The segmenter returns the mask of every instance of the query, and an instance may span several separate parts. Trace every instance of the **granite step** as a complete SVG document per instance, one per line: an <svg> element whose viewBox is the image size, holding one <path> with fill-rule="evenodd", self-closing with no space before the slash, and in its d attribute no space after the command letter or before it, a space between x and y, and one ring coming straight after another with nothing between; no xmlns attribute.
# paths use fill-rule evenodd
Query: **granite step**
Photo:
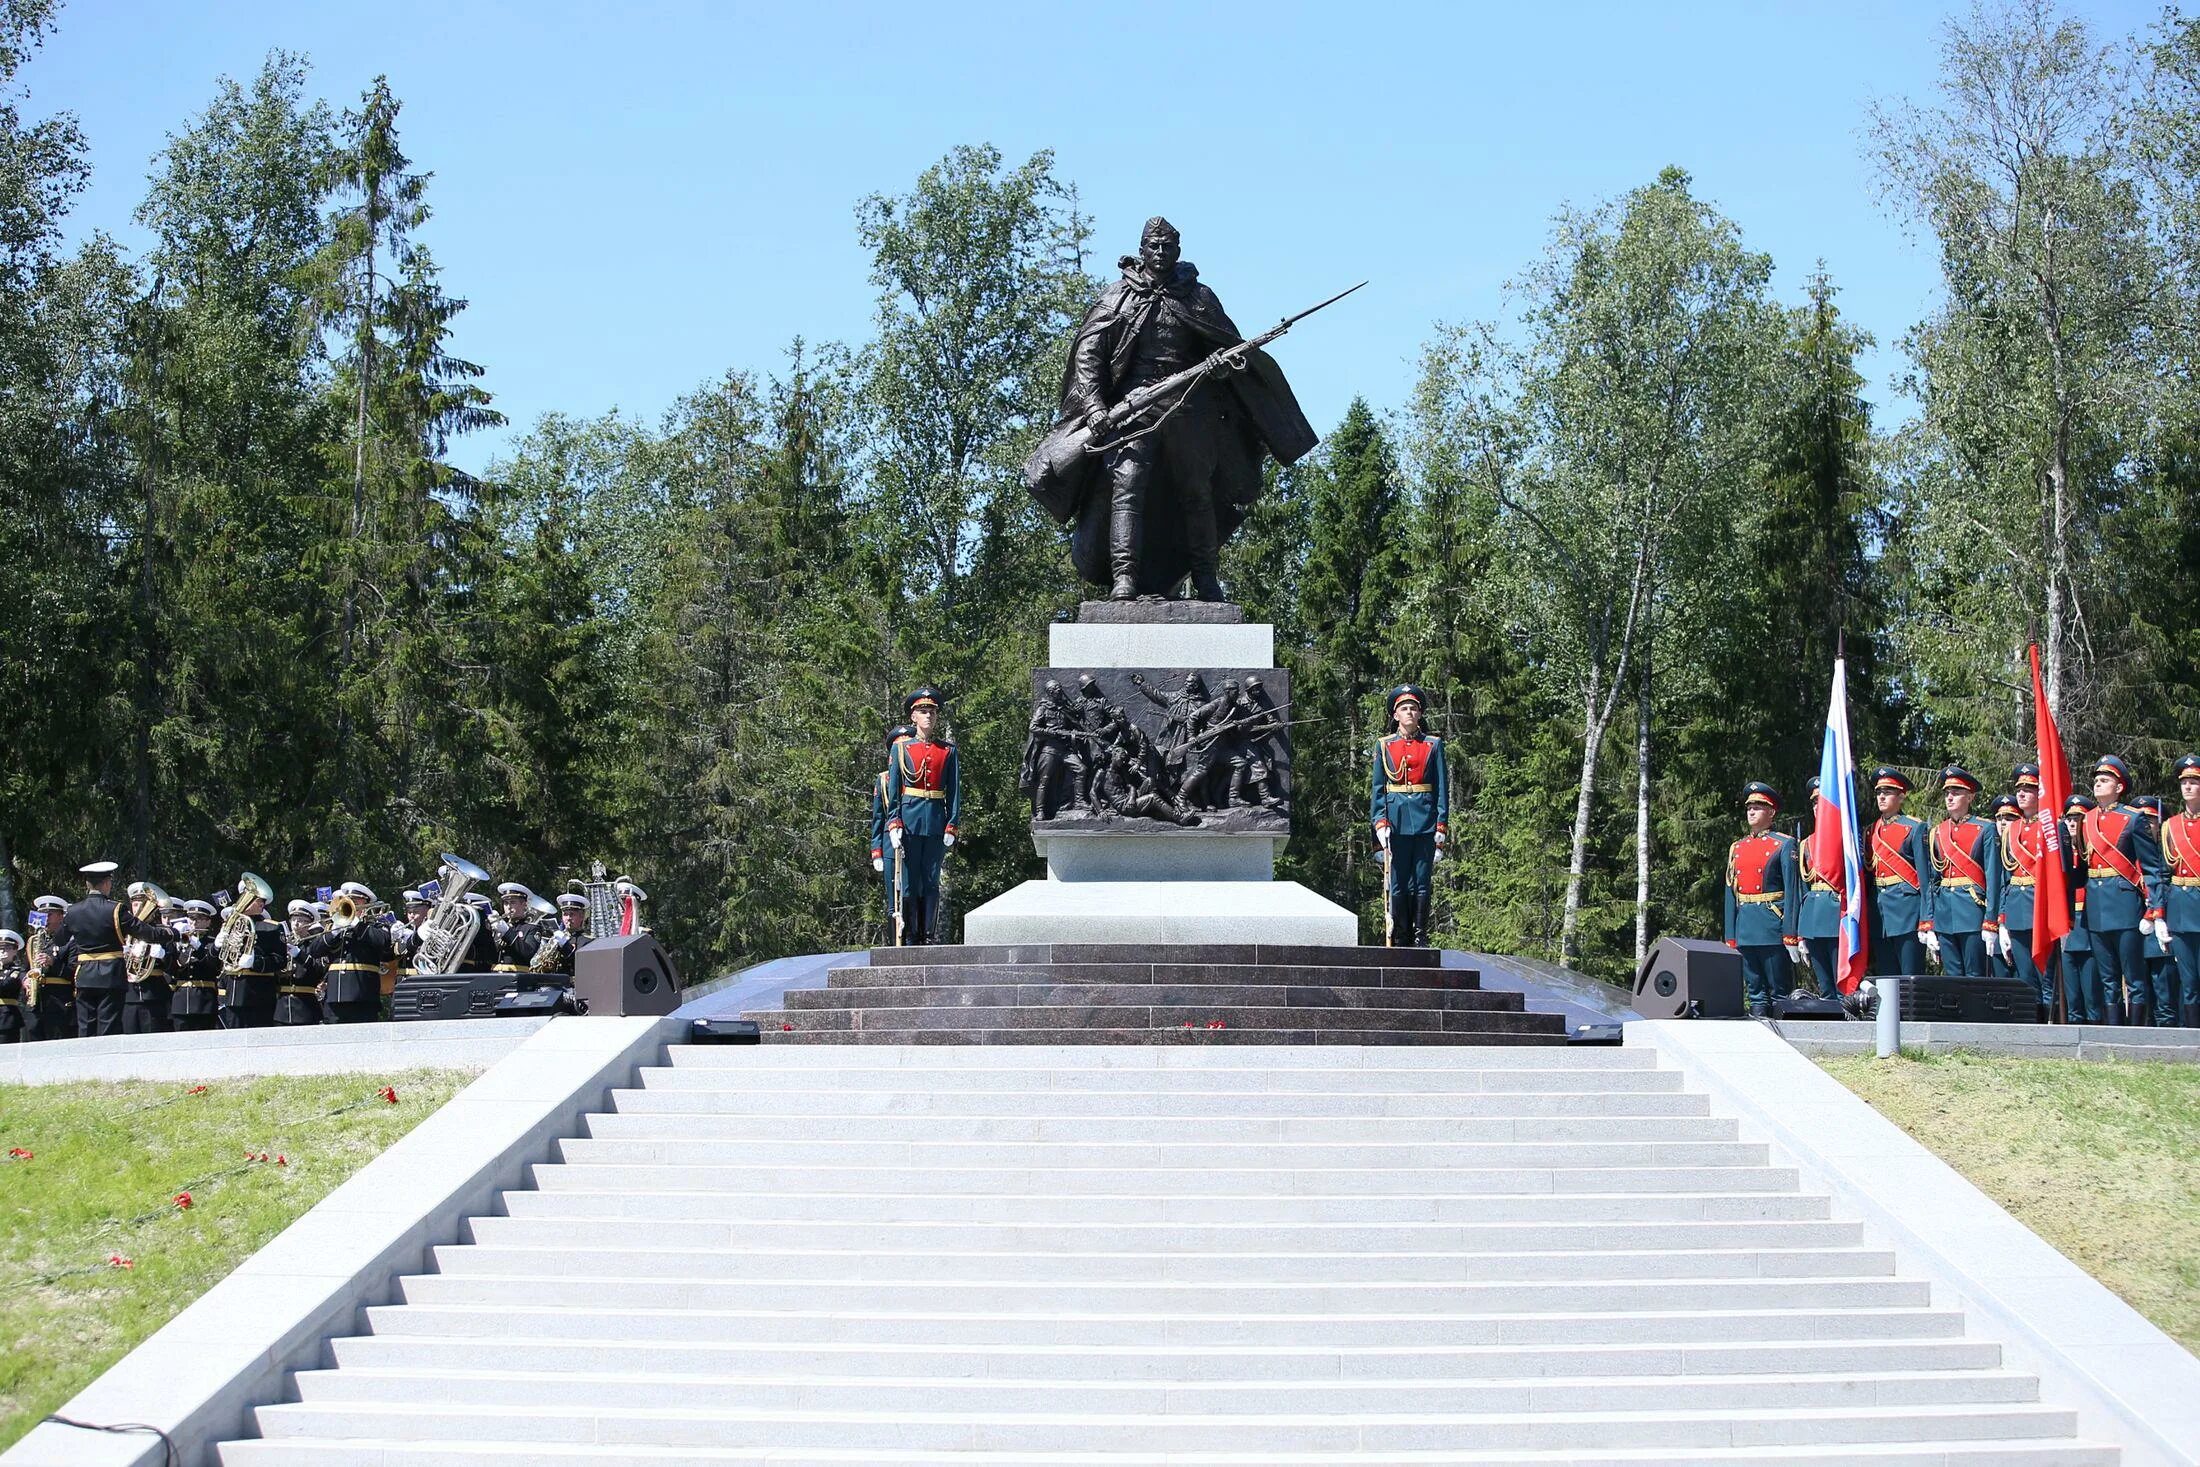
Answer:
<svg viewBox="0 0 2200 1467"><path fill-rule="evenodd" d="M377 1333L331 1340L326 1359L335 1368L434 1371L505 1367L523 1359L558 1373L925 1378L946 1381L998 1378L1175 1381L1310 1381L1428 1379L1559 1381L1679 1377L1709 1379L1777 1374L1801 1378L1904 1371L1995 1370L2003 1363L1999 1344L1973 1339L1843 1340L1702 1345L1322 1346L1076 1346L819 1343L788 1345L767 1343L671 1344L613 1339L548 1340L529 1335L474 1338Z"/></svg>
<svg viewBox="0 0 2200 1467"><path fill-rule="evenodd" d="M887 1053L826 1056L775 1053L747 1046L676 1044L667 1046L665 1063L642 1071L645 1086L682 1071L706 1071L775 1088L788 1083L786 1073L837 1086L872 1075L902 1076L910 1088L927 1085L960 1091L1001 1078L1057 1077L1076 1083L1131 1085L1140 1092L1226 1086L1242 1089L1323 1089L1406 1091L1475 1090L1510 1083L1508 1071L1536 1071L1557 1080L1579 1079L1580 1084L1552 1084L1550 1089L1592 1089L1614 1082L1613 1072L1624 1071L1627 1079L1654 1082L1649 1088L1680 1090L1680 1072L1658 1067L1657 1053L1646 1048L1584 1047L1558 1055L1524 1053L1423 1054L1311 1044L1289 1054L1237 1055L1195 1052L1135 1054L1065 1047L1050 1056L1005 1058L976 1051L935 1051L917 1055Z"/></svg>
<svg viewBox="0 0 2200 1467"><path fill-rule="evenodd" d="M1442 953L1437 949L1247 944L1098 943L997 946L944 945L876 948L869 952L872 966L907 964L963 965L982 964L1127 963L1136 964L1173 963L1332 967L1441 967Z"/></svg>
<svg viewBox="0 0 2200 1467"><path fill-rule="evenodd" d="M1067 1143L1090 1139L1098 1128L1117 1141L1223 1143L1271 1141L1358 1142L1606 1141L1611 1142L1729 1141L1739 1139L1739 1122L1733 1118L1670 1116L1624 1117L1611 1115L1485 1118L1327 1117L1292 1114L1173 1117L1054 1115L1041 1104L1019 1115L761 1115L728 1113L704 1115L598 1112L583 1119L584 1134L592 1138L735 1141L822 1140L884 1142L932 1139Z"/></svg>
<svg viewBox="0 0 2200 1467"><path fill-rule="evenodd" d="M1333 966L1277 964L1078 962L985 965L930 962L832 968L828 973L829 989L1042 984L1257 986L1316 986L1343 989L1480 989L1478 969L1383 965Z"/></svg>
<svg viewBox="0 0 2200 1467"><path fill-rule="evenodd" d="M1058 1046L1073 1044L1097 1047L1159 1046L1176 1047L1310 1045L1323 1043L1391 1047L1563 1046L1568 1041L1563 1032L1511 1032L1481 1029L1440 1030L1370 1029L1287 1029L1213 1028L1188 1021L1178 1029L1125 1028L1027 1029L862 1027L857 1029L803 1030L791 1018L775 1013L747 1016L757 1020L764 1045L929 1046Z"/></svg>
<svg viewBox="0 0 2200 1467"><path fill-rule="evenodd" d="M1075 1043L1083 1029L1257 1029L1347 1035L1371 1031L1387 1033L1508 1033L1565 1037L1564 1017L1511 1010L1259 1005L1232 1001L1209 1004L1120 1003L829 1008L790 1008L744 1015L764 1027L776 1017L782 1034L791 1022L795 1031L861 1031L877 1029L1016 1030L1052 1030L1054 1043Z"/></svg>
<svg viewBox="0 0 2200 1467"><path fill-rule="evenodd" d="M1524 995L1511 992L1487 992L1475 988L1263 983L1225 984L1160 983L1097 983L1036 981L1003 983L937 983L921 985L867 985L791 991L784 997L787 1011L835 1008L950 1007L1256 1007L1524 1012Z"/></svg>
<svg viewBox="0 0 2200 1467"><path fill-rule="evenodd" d="M941 1167L938 1163L826 1166L770 1163L536 1163L529 1168L530 1179L540 1190L617 1190L785 1193L952 1190L975 1196L1110 1196L1131 1192L1150 1197L1321 1197L1341 1188L1363 1197L1541 1193L1796 1191L1798 1175L1793 1168L1733 1166L1507 1167L1356 1168L1334 1171L1198 1166L1086 1168L987 1166Z"/></svg>
<svg viewBox="0 0 2200 1467"><path fill-rule="evenodd" d="M1144 1142L1087 1136L1070 1140L969 1139L949 1132L904 1139L860 1136L719 1140L680 1134L667 1138L574 1136L553 1144L558 1161L569 1164L706 1166L730 1164L816 1168L853 1165L1001 1169L1042 1173L1134 1168L1181 1168L1194 1171L1270 1170L1289 1174L1317 1168L1352 1176L1363 1170L1436 1172L1480 1168L1762 1167L1769 1161L1767 1144L1734 1140L1554 1141L1363 1138L1339 1142L1288 1137L1234 1142L1182 1136Z"/></svg>
<svg viewBox="0 0 2200 1467"><path fill-rule="evenodd" d="M1317 1091L1249 1093L1034 1090L1013 1091L851 1090L785 1086L767 1090L671 1089L645 1087L613 1090L610 1113L624 1115L772 1118L892 1116L912 1119L927 1116L1193 1119L1280 1118L1307 1120L1382 1118L1464 1122L1495 1119L1568 1118L1591 1124L1614 1119L1708 1116L1709 1098L1701 1094L1608 1092L1347 1094Z"/></svg>

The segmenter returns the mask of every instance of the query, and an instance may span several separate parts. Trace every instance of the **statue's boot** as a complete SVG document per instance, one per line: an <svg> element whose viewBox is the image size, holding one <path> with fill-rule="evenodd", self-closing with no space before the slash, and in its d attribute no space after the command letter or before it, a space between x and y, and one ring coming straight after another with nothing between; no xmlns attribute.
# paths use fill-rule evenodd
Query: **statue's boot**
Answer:
<svg viewBox="0 0 2200 1467"><path fill-rule="evenodd" d="M1112 579L1111 600L1132 600L1138 596L1138 560L1143 519L1138 508L1118 504L1112 508L1110 542Z"/></svg>
<svg viewBox="0 0 2200 1467"><path fill-rule="evenodd" d="M1217 575L1219 548L1212 505L1186 504L1185 531L1192 586L1196 599L1209 602L1224 602L1229 598Z"/></svg>

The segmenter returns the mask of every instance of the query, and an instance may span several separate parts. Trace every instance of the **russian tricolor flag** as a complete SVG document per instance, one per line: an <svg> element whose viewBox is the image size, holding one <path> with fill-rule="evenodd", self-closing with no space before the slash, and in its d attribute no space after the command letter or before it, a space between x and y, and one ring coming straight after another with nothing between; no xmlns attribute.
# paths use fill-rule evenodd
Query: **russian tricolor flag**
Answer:
<svg viewBox="0 0 2200 1467"><path fill-rule="evenodd" d="M1836 657L1822 753L1813 829L1807 860L1812 871L1832 888L1842 908L1836 969L1838 990L1845 995L1854 992L1866 972L1868 941L1865 908L1867 893L1862 865L1862 842L1852 745L1846 706L1845 657Z"/></svg>

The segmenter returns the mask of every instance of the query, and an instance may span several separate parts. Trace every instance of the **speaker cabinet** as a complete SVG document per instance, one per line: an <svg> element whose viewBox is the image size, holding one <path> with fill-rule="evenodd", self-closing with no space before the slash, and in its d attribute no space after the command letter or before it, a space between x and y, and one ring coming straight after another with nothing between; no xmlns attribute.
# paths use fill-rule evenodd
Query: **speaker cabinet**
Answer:
<svg viewBox="0 0 2200 1467"><path fill-rule="evenodd" d="M680 1006L680 980L671 958L653 936L647 933L594 940L575 953L574 993L591 1016L663 1016L671 1013Z"/></svg>
<svg viewBox="0 0 2200 1467"><path fill-rule="evenodd" d="M2037 1022L2037 990L2021 979L1993 977L1957 977L1929 974L1901 978L1901 1018L1906 1022L2013 1023L2030 1024Z"/></svg>
<svg viewBox="0 0 2200 1467"><path fill-rule="evenodd" d="M1646 958L1634 984L1633 1008L1645 1018L1738 1018L1744 1015L1742 962L1739 953L1720 942L1669 937L1658 940Z"/></svg>

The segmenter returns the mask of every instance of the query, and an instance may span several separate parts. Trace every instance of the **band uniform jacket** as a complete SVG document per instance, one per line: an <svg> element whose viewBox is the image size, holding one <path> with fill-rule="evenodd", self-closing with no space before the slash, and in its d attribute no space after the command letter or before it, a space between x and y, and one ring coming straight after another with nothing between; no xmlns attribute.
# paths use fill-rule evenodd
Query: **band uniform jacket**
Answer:
<svg viewBox="0 0 2200 1467"><path fill-rule="evenodd" d="M1924 824L1911 817L1899 814L1876 821L1866 842L1866 869L1871 873L1873 902L1873 939L1901 937L1932 926L1932 872Z"/></svg>
<svg viewBox="0 0 2200 1467"><path fill-rule="evenodd" d="M496 934L496 971L518 973L528 972L545 934L533 919L505 924Z"/></svg>
<svg viewBox="0 0 2200 1467"><path fill-rule="evenodd" d="M2136 930L2142 922L2163 915L2162 892L2166 884L2161 846L2147 830L2143 816L2137 809L2120 803L2086 812L2084 828L2084 859L2086 863L2085 920L2090 930L2097 933Z"/></svg>
<svg viewBox="0 0 2200 1467"><path fill-rule="evenodd" d="M2019 819L2010 829L2009 837L1999 843L2003 873L2002 897L1998 913L1999 925L2017 931L2031 931L2035 924L2038 874L2046 855L2044 839L2035 820Z"/></svg>
<svg viewBox="0 0 2200 1467"><path fill-rule="evenodd" d="M1369 821L1374 828L1389 828L1393 836L1420 836L1448 830L1448 776L1441 737L1422 735L1411 738L1394 732L1378 739L1371 764L1370 806Z"/></svg>
<svg viewBox="0 0 2200 1467"><path fill-rule="evenodd" d="M1798 937L1802 895L1798 841L1775 830L1756 835L1747 835L1731 844L1727 865L1724 907L1724 938L1731 946L1779 946Z"/></svg>
<svg viewBox="0 0 2200 1467"><path fill-rule="evenodd" d="M26 1020L26 985L28 970L23 960L19 957L0 966L0 1035L20 1036L29 1026Z"/></svg>
<svg viewBox="0 0 2200 1467"><path fill-rule="evenodd" d="M179 937L171 954L174 984L170 1013L175 1018L211 1017L217 1013L221 960L211 935L195 934L188 937Z"/></svg>
<svg viewBox="0 0 2200 1467"><path fill-rule="evenodd" d="M2000 854L1998 833L1992 823L1975 816L1944 819L1933 828L1928 842L1933 875L1933 897L1930 922L1920 922L1920 927L1959 935L1996 929L2002 902L2002 884L2005 874Z"/></svg>
<svg viewBox="0 0 2200 1467"><path fill-rule="evenodd" d="M332 1004L379 1001L382 992L381 977L386 965L396 962L395 942L389 924L378 921L358 921L343 929L328 931L310 941L305 952L325 965L326 1001Z"/></svg>
<svg viewBox="0 0 2200 1467"><path fill-rule="evenodd" d="M955 832L959 813L959 753L953 744L921 739L905 739L896 745L890 764L886 803L887 827L921 837L936 837Z"/></svg>
<svg viewBox="0 0 2200 1467"><path fill-rule="evenodd" d="M2200 819L2180 812L2169 816L2163 821L2161 842L2165 871L2165 884L2160 904L2172 933L2200 934Z"/></svg>
<svg viewBox="0 0 2200 1467"><path fill-rule="evenodd" d="M156 919L142 922L130 907L94 892L69 906L55 935L55 964L74 963L74 983L79 990L122 990L125 986L124 948L131 937L165 945L174 935Z"/></svg>
<svg viewBox="0 0 2200 1467"><path fill-rule="evenodd" d="M254 921L253 946L244 963L222 971L221 1006L241 1010L273 1010L277 985L287 980L290 955L286 926L261 918Z"/></svg>

